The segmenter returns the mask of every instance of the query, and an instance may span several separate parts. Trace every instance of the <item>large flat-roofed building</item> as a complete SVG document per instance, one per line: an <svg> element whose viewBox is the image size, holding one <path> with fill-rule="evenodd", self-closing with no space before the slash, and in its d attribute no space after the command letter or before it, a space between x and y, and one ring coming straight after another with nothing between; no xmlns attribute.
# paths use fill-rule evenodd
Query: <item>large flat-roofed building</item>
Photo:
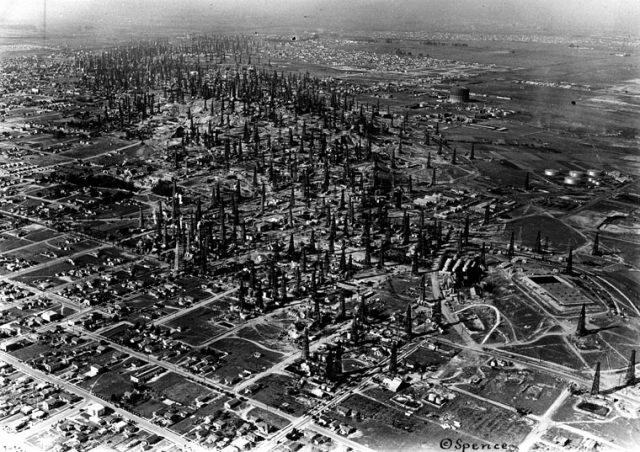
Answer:
<svg viewBox="0 0 640 452"><path fill-rule="evenodd" d="M469 88L456 86L451 88L450 91L449 101L452 103L465 103L470 101L470 92Z"/></svg>

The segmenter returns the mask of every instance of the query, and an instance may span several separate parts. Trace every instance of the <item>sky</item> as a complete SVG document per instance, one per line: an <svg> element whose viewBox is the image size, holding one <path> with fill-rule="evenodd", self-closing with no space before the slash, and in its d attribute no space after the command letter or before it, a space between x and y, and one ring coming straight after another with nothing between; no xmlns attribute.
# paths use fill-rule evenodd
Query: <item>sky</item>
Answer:
<svg viewBox="0 0 640 452"><path fill-rule="evenodd" d="M135 26L152 23L199 27L224 23L241 27L259 26L272 27L283 25L323 28L368 27L379 29L417 28L436 24L463 27L469 24L481 26L490 31L492 25L511 25L536 26L552 30L564 30L600 33L615 30L640 36L640 0L332 0L47 0L47 28L93 25L97 27L114 26ZM0 24L6 25L25 24L42 27L44 0L0 0Z"/></svg>

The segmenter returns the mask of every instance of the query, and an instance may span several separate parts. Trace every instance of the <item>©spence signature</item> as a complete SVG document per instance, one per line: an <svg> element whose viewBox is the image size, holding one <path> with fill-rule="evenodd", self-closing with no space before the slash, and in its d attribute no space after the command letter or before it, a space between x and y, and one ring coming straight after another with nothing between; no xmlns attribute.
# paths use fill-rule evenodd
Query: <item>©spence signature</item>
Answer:
<svg viewBox="0 0 640 452"><path fill-rule="evenodd" d="M515 450L516 446L505 443L473 443L465 441L459 438L454 440L450 438L443 438L440 442L440 448L443 450L456 450L464 452L466 451L485 450Z"/></svg>

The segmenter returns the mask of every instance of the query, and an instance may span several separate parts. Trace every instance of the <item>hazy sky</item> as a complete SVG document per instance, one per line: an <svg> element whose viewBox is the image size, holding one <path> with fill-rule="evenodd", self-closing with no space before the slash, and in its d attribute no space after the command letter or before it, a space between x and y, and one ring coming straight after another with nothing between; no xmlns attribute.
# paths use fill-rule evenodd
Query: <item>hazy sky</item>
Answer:
<svg viewBox="0 0 640 452"><path fill-rule="evenodd" d="M537 26L553 29L563 28L597 32L615 29L627 33L640 34L640 0L46 0L48 27L83 25L91 24L101 27L112 25L138 25L142 23L169 23L186 26L191 23L199 27L208 24L212 26L222 23L243 27L263 25L267 27L280 25L324 28L366 25L375 28L387 28L417 27L436 24L464 24L469 23L489 25L498 24ZM41 27L44 0L0 0L0 24L31 24Z"/></svg>

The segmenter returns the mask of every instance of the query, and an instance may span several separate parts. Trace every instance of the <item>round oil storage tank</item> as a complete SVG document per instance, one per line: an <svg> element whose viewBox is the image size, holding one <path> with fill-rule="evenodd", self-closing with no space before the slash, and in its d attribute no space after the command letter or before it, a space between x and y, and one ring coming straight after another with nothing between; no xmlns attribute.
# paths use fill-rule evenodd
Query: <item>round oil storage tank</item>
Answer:
<svg viewBox="0 0 640 452"><path fill-rule="evenodd" d="M579 177L566 176L563 181L565 185L579 185L581 180Z"/></svg>
<svg viewBox="0 0 640 452"><path fill-rule="evenodd" d="M585 172L577 170L572 170L569 172L569 176L575 178L579 178L583 176Z"/></svg>
<svg viewBox="0 0 640 452"><path fill-rule="evenodd" d="M595 177L599 177L602 175L602 171L601 170L593 169L588 169L587 172L587 176L595 178Z"/></svg>
<svg viewBox="0 0 640 452"><path fill-rule="evenodd" d="M545 169L544 172L545 175L548 176L554 177L559 175L560 171L556 169Z"/></svg>
<svg viewBox="0 0 640 452"><path fill-rule="evenodd" d="M469 102L470 98L470 92L469 88L456 86L450 89L450 95L449 100L453 103L462 103Z"/></svg>

